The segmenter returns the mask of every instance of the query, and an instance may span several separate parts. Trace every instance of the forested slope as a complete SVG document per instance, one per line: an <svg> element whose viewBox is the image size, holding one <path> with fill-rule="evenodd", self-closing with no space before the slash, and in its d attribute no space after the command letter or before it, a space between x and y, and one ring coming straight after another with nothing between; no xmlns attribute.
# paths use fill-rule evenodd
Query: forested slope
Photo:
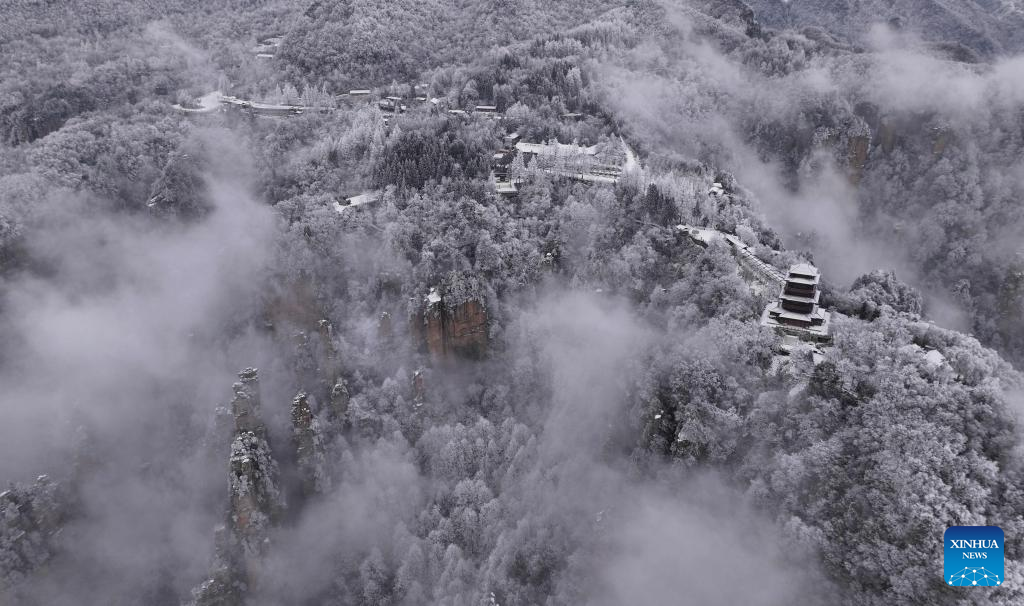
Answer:
<svg viewBox="0 0 1024 606"><path fill-rule="evenodd" d="M388 3L352 2L205 4L98 18L105 28L42 35L28 28L5 45L4 136L0 164L0 480L14 484L0 498L0 599L19 604L778 604L1017 604L1023 577L1019 544L1007 542L1005 584L989 590L949 587L941 580L942 532L949 525L999 525L1010 538L1024 530L1019 372L989 345L1016 356L1021 310L1013 274L1015 147L1013 61L968 67L901 43L865 52L821 32L770 31L741 3ZM729 232L776 269L812 259L825 271L824 305L835 314L832 345L787 347L757 320L772 297L722 241L695 242L679 223ZM628 143L642 158L611 184L579 182L524 164L516 197L499 196L490 169L513 132L523 141L575 143L608 153ZM317 98L318 109L281 117L231 110L195 115L171 106L215 89L249 99ZM402 114L339 93L364 86L409 103ZM952 329L937 305L951 296L965 310L978 338ZM938 83L907 91L891 82L922 61ZM271 33L284 35L276 56L257 59L251 47ZM956 85L993 94L920 94ZM361 191L380 195L376 204L344 205ZM503 117L461 111L495 103Z"/></svg>
<svg viewBox="0 0 1024 606"><path fill-rule="evenodd" d="M834 0L819 2L805 0L751 0L749 3L757 16L765 25L782 28L798 28L817 26L855 41L863 40L877 23L887 23L907 30L943 48L966 57L988 56L1020 52L1022 43L1021 28L1024 13L1016 0L985 1L905 0L893 2Z"/></svg>

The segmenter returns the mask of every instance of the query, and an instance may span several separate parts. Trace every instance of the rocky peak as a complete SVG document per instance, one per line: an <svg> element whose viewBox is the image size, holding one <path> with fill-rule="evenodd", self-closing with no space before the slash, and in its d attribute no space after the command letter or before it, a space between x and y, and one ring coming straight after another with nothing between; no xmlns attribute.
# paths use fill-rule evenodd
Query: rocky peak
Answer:
<svg viewBox="0 0 1024 606"><path fill-rule="evenodd" d="M278 478L278 466L272 455L263 421L260 416L260 395L258 373L255 368L247 368L238 374L241 381L234 383L231 415L234 419L234 429L229 458L229 503L227 524L215 530L216 551L209 578L193 590L193 604L200 606L225 606L243 603L243 592L257 579L269 542L269 531L281 518L285 506ZM215 412L213 437L219 436L229 422L222 407Z"/></svg>
<svg viewBox="0 0 1024 606"><path fill-rule="evenodd" d="M229 484L230 492L232 529L249 551L258 552L271 522L277 521L283 508L283 503L277 480L278 468L265 439L253 432L237 433L231 447Z"/></svg>
<svg viewBox="0 0 1024 606"><path fill-rule="evenodd" d="M323 431L320 422L313 413L308 400L308 395L301 391L293 400L291 415L293 427L293 443L296 453L296 460L302 481L302 491L307 496L325 492L329 487L329 478L326 472Z"/></svg>
<svg viewBox="0 0 1024 606"><path fill-rule="evenodd" d="M348 411L350 400L350 396L345 379L339 379L332 388L331 393L329 409L328 408L330 422L337 425L343 422L346 417Z"/></svg>
<svg viewBox="0 0 1024 606"><path fill-rule="evenodd" d="M234 395L231 406L232 412L235 419L236 431L241 432L265 432L265 428L260 418L259 382L257 369L249 367L239 373L240 381L233 384Z"/></svg>

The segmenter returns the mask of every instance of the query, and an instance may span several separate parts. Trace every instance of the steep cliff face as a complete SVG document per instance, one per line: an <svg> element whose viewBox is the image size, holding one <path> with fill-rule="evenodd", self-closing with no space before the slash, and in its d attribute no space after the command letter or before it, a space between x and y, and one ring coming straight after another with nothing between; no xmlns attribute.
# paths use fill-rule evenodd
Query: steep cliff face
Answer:
<svg viewBox="0 0 1024 606"><path fill-rule="evenodd" d="M237 432L266 432L260 416L259 380L256 368L246 368L239 375L240 381L233 385L234 396L231 407Z"/></svg>
<svg viewBox="0 0 1024 606"><path fill-rule="evenodd" d="M278 469L265 438L247 430L236 435L231 448L229 483L231 528L240 540L247 556L262 554L264 540L271 523L279 519L283 504L277 482Z"/></svg>
<svg viewBox="0 0 1024 606"><path fill-rule="evenodd" d="M303 494L307 496L324 493L329 489L330 481L326 468L324 436L322 425L310 408L308 396L305 392L300 392L293 400L291 411L293 445L296 452L296 463L300 475Z"/></svg>
<svg viewBox="0 0 1024 606"><path fill-rule="evenodd" d="M272 455L265 426L260 414L261 407L258 372L255 368L247 368L239 374L240 381L233 385L234 396L231 405L231 411L234 421L234 431L228 463L228 479L229 501L226 524L215 530L216 553L212 563L210 577L193 590L193 603L199 606L225 606L243 603L243 597L258 575L263 558L269 545L269 531L280 519L285 506L278 480L278 466Z"/></svg>
<svg viewBox="0 0 1024 606"><path fill-rule="evenodd" d="M434 298L428 297L425 309L413 319L413 333L417 336L428 352L438 359L445 359L454 356L478 360L486 355L489 342L487 311L478 300L469 300L453 305L448 303L443 297L438 296Z"/></svg>
<svg viewBox="0 0 1024 606"><path fill-rule="evenodd" d="M336 427L341 427L344 423L348 411L350 400L350 395L348 390L347 383L343 380L339 380L332 388L329 402L328 417L331 424Z"/></svg>
<svg viewBox="0 0 1024 606"><path fill-rule="evenodd" d="M849 138L848 149L848 159L850 167L850 180L855 185L860 182L865 167L867 163L871 140L869 136L854 136Z"/></svg>
<svg viewBox="0 0 1024 606"><path fill-rule="evenodd" d="M485 309L479 301L471 300L456 306L451 311L449 320L446 324L447 349L459 355L476 358L482 357L486 352L488 341L488 319Z"/></svg>
<svg viewBox="0 0 1024 606"><path fill-rule="evenodd" d="M318 381L317 397L321 398L328 393L339 377L341 370L341 362L334 343L334 334L333 327L328 320L321 320L318 324L318 333L319 339L317 357L320 362Z"/></svg>

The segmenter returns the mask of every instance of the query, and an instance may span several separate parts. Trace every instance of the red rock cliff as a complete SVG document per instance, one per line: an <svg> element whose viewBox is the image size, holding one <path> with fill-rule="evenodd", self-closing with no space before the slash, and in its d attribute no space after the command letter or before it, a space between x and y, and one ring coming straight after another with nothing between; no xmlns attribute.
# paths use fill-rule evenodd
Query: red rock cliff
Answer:
<svg viewBox="0 0 1024 606"><path fill-rule="evenodd" d="M413 318L413 332L429 352L437 358L447 358L453 355L466 358L478 359L486 355L488 344L488 318L485 308L479 301L471 300L455 305L450 305L442 298L440 301L429 302L424 310Z"/></svg>

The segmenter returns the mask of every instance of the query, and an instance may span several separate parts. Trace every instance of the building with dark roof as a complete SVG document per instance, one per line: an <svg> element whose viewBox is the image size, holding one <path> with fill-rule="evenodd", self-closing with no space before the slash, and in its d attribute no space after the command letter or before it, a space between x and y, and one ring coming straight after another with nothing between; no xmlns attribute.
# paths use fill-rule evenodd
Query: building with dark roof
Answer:
<svg viewBox="0 0 1024 606"><path fill-rule="evenodd" d="M806 263L790 266L777 301L770 303L765 309L761 318L761 324L775 329L786 334L790 334L811 341L828 341L830 337L830 326L831 314L819 307L820 292L819 288L820 274L816 267Z"/></svg>

